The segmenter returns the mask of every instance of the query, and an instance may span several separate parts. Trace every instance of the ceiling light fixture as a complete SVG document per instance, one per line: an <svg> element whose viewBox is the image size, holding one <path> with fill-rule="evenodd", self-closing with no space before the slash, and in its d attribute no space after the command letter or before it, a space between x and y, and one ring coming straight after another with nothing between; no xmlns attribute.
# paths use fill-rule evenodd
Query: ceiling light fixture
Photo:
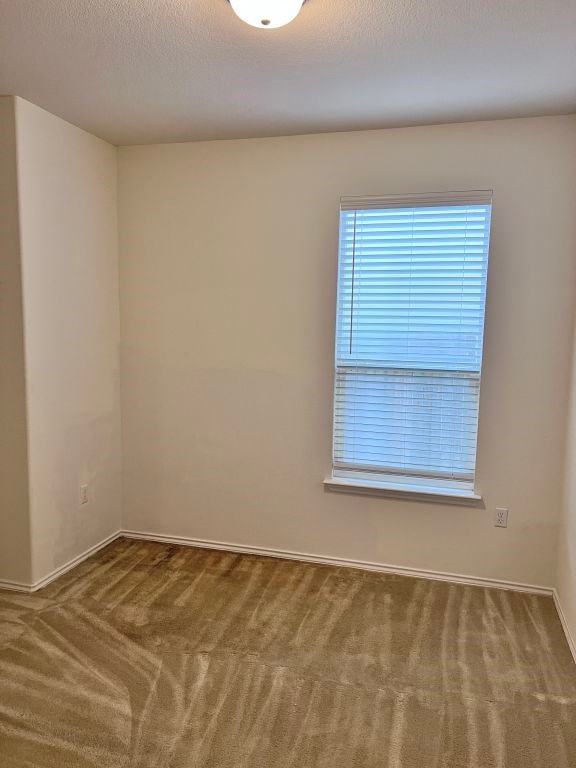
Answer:
<svg viewBox="0 0 576 768"><path fill-rule="evenodd" d="M251 26L262 29L269 29L281 27L292 21L298 14L305 0L229 0L234 11L239 18Z"/></svg>

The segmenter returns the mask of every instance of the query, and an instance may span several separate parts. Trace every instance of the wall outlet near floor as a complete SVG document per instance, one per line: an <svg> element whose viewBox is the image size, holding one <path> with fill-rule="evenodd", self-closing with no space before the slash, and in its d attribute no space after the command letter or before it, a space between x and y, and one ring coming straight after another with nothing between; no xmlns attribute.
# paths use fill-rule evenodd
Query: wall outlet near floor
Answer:
<svg viewBox="0 0 576 768"><path fill-rule="evenodd" d="M88 504L89 499L88 496L88 484L84 484L80 486L80 504L83 505Z"/></svg>
<svg viewBox="0 0 576 768"><path fill-rule="evenodd" d="M509 512L508 508L496 508L495 513L494 523L495 527L499 527L506 528L508 525L508 512Z"/></svg>

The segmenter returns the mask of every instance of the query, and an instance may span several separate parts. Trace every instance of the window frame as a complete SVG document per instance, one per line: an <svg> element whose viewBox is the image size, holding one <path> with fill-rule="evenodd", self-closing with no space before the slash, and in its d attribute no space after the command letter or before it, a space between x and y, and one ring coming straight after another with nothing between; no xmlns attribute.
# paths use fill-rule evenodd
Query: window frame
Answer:
<svg viewBox="0 0 576 768"><path fill-rule="evenodd" d="M491 223L493 190L417 194L341 199L339 227L339 252L338 263L336 325L332 433L332 468L330 476L325 479L324 483L327 490L385 496L395 498L404 498L462 505L482 505L482 497L476 487L478 432L483 351L485 340L486 286L491 244ZM342 283L340 272L342 265L342 211L351 210L433 207L476 205L489 205L485 252L485 277L483 301L482 334L479 371L454 370L446 373L477 380L476 411L476 422L474 426L474 453L473 470L470 477L455 478L453 473L446 472L446 476L441 478L438 471L427 473L423 471L398 471L398 467L390 467L388 471L383 471L381 464L378 470L368 466L349 469L335 458L337 444L336 427L336 394L339 373L345 368L358 370L365 366L363 362L344 364L338 358L339 329L342 322L340 294ZM432 368L400 368L405 373L433 375L442 375L441 367L437 366ZM372 367L386 373L393 370L393 366L380 366L368 363L368 367Z"/></svg>

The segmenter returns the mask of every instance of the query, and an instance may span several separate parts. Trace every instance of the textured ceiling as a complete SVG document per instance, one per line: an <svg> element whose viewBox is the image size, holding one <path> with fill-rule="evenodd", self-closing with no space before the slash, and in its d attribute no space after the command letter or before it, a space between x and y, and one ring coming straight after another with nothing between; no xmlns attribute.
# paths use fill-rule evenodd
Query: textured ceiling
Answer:
<svg viewBox="0 0 576 768"><path fill-rule="evenodd" d="M116 144L302 133L576 111L576 0L309 0L293 24L278 30L256 30L238 21L226 0L0 0L0 93L17 94Z"/></svg>

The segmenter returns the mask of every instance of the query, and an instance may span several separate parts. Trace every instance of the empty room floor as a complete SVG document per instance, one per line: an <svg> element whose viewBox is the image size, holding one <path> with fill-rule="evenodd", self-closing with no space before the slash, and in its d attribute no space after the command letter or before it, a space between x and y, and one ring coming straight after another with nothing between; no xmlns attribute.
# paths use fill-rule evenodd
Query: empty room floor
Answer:
<svg viewBox="0 0 576 768"><path fill-rule="evenodd" d="M576 671L551 598L314 564L120 539L35 595L0 592L0 751L2 768L335 768L573 768L576 764Z"/></svg>

